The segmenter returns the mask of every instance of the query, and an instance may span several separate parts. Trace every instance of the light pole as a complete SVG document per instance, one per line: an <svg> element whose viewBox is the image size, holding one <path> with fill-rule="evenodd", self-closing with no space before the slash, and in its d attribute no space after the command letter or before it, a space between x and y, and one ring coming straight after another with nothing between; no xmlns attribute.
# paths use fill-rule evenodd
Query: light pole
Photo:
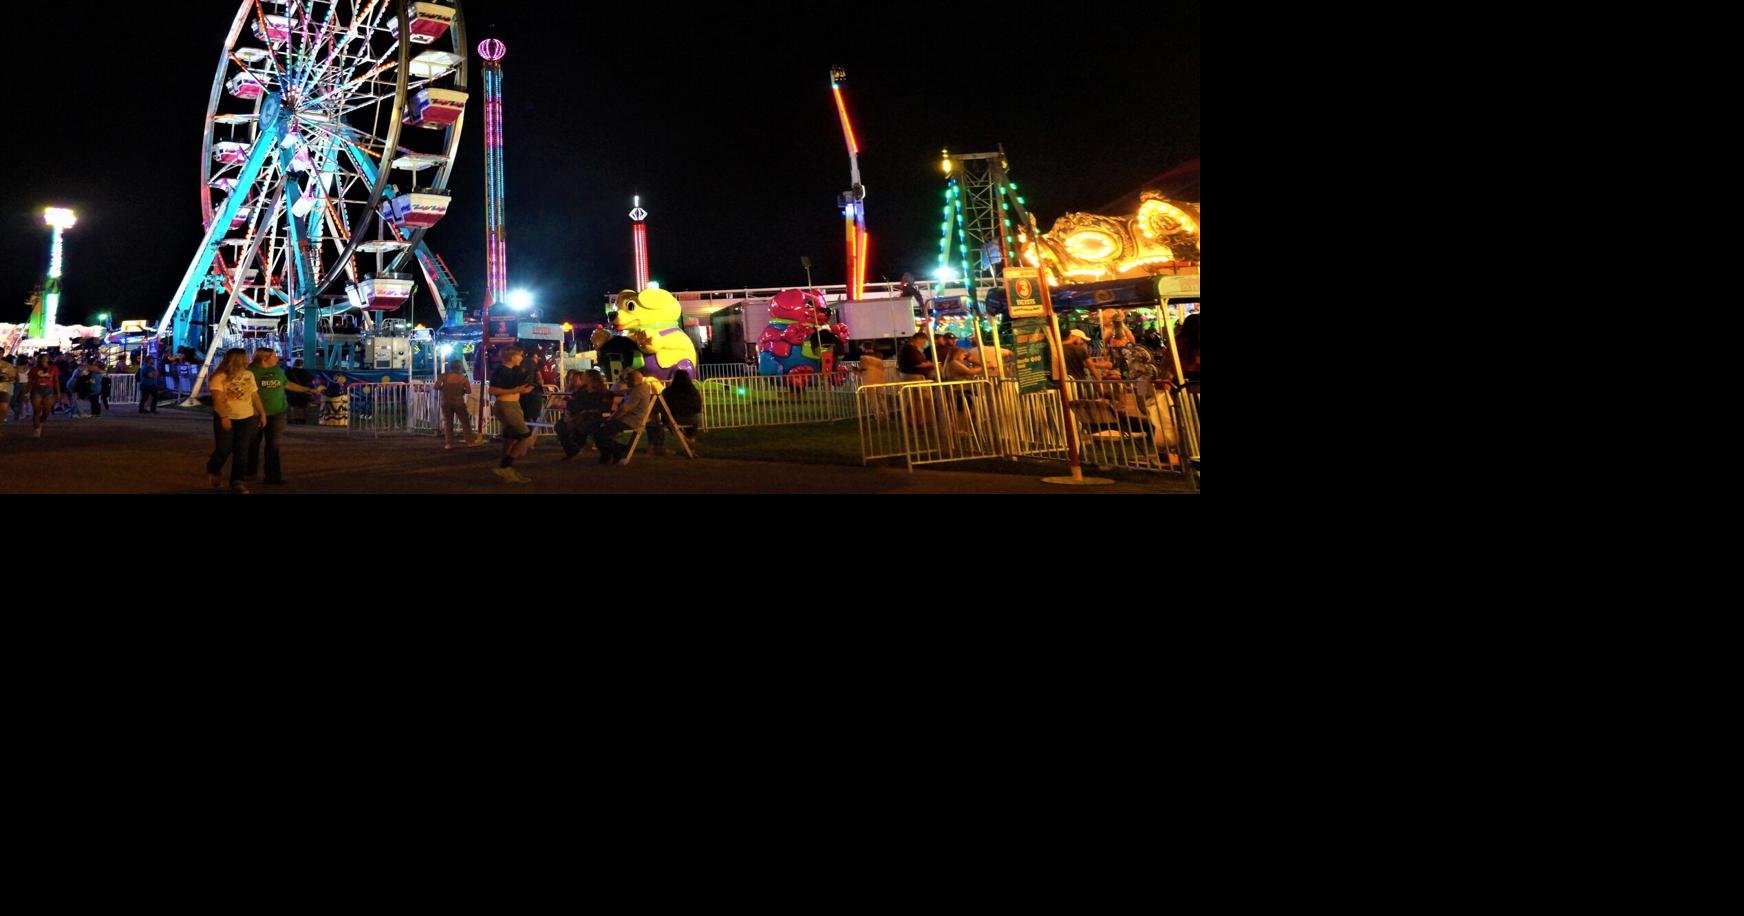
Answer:
<svg viewBox="0 0 1744 916"><path fill-rule="evenodd" d="M807 289L813 288L811 273L812 261L809 256L801 256L801 263L807 274Z"/></svg>
<svg viewBox="0 0 1744 916"><path fill-rule="evenodd" d="M45 223L52 228L51 257L49 271L42 298L41 326L31 326L30 337L45 338L49 332L57 323L62 274L63 230L73 227L76 222L76 214L70 209L49 207L44 210Z"/></svg>

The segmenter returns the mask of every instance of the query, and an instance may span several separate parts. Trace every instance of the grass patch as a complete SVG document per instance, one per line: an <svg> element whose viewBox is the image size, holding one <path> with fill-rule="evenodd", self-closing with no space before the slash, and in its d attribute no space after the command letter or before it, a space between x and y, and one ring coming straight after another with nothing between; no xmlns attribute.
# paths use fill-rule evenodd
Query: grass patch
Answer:
<svg viewBox="0 0 1744 916"><path fill-rule="evenodd" d="M704 431L697 443L699 455L711 458L857 466L861 465L858 421L843 420L833 422ZM968 472L1013 474L1027 476L1064 476L1070 472L1065 461L989 459L978 459L919 467L917 472L932 468ZM1166 488L1189 490L1184 480L1171 474L1123 469L1100 470L1086 465L1085 475L1139 483L1160 483ZM896 458L871 462L872 467L905 468L904 463Z"/></svg>
<svg viewBox="0 0 1744 916"><path fill-rule="evenodd" d="M845 421L703 431L697 443L699 453L710 458L774 461L814 464L861 465L858 421Z"/></svg>

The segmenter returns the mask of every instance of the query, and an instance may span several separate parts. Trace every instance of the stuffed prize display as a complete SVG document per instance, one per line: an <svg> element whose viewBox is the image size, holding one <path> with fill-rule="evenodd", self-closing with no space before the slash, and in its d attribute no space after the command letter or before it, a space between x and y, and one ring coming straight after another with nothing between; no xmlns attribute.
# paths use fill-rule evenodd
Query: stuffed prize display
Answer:
<svg viewBox="0 0 1744 916"><path fill-rule="evenodd" d="M625 290L618 293L614 327L623 335L634 342L643 358L641 368L644 373L665 382L669 381L674 371L684 368L694 380L698 375L696 350L690 337L681 327L681 306L670 293L658 288L650 288L639 292Z"/></svg>

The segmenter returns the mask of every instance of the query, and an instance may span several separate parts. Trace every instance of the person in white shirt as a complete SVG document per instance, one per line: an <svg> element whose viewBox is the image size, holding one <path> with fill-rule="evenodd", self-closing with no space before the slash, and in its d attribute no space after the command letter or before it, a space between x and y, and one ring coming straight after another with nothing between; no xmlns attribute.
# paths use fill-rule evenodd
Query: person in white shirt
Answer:
<svg viewBox="0 0 1744 916"><path fill-rule="evenodd" d="M249 354L244 348L234 348L227 351L220 365L209 380L214 418L213 428L215 448L207 464L208 484L215 489L221 488L219 473L228 459L231 463L230 486L234 492L248 493L245 483L249 450L265 413L254 376L249 370Z"/></svg>

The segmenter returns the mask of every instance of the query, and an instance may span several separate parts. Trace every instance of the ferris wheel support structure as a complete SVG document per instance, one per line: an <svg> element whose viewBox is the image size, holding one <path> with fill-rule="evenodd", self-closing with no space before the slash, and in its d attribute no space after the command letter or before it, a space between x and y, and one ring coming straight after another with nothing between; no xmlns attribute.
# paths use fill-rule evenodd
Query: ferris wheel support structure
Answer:
<svg viewBox="0 0 1744 916"><path fill-rule="evenodd" d="M157 327L179 347L200 346L215 354L220 336L246 334L230 317L239 305L256 318L281 319L287 350L295 350L299 335L304 353L317 349L320 317L360 309L364 329L411 300L415 271L421 269L441 314L458 302L454 280L424 243L425 233L443 217L467 99L464 24L457 0L239 0L207 100L201 171L202 240ZM221 318L217 299L201 304L208 291L224 297ZM345 296L322 296L342 282Z"/></svg>

